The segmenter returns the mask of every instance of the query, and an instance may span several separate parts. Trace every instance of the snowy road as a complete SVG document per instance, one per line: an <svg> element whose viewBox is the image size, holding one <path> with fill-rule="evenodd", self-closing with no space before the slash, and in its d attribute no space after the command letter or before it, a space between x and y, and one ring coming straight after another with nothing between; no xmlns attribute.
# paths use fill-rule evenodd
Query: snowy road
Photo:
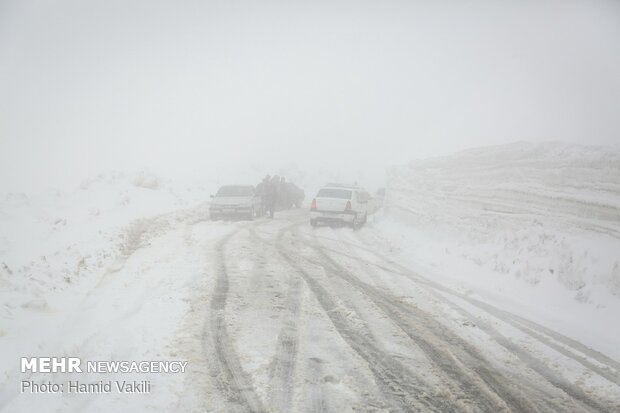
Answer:
<svg viewBox="0 0 620 413"><path fill-rule="evenodd" d="M50 310L21 310L19 324L31 329L12 328L3 339L4 382L0 388L0 411L112 411L127 410L225 412L392 412L397 411L464 412L469 411L502 412L611 412L620 410L620 363L550 329L481 300L479 296L452 287L408 266L389 250L379 229L371 223L357 232L347 228L310 228L306 211L280 212L275 220L261 219L251 222L215 222L206 220L202 208L161 215L130 227L123 256L96 277L73 290L47 296ZM146 377L108 376L104 379L151 379L153 393L142 396L82 394L46 395L18 394L14 361L25 353L33 355L65 354L89 359L188 360L188 372L182 375L153 375ZM57 376L28 376L20 379L61 379Z"/></svg>
<svg viewBox="0 0 620 413"><path fill-rule="evenodd" d="M208 292L196 290L188 328L201 329L201 333L185 343L186 352L198 349L203 353L190 362L206 364L193 371L186 392L199 396L195 406L208 411L315 411L319 412L370 411L541 411L617 411L620 407L620 364L558 333L441 285L414 272L385 255L374 241L372 226L355 233L348 229L310 228L305 212L281 213L277 220L230 224L208 222L200 225L227 225L231 228L211 247L213 280Z"/></svg>

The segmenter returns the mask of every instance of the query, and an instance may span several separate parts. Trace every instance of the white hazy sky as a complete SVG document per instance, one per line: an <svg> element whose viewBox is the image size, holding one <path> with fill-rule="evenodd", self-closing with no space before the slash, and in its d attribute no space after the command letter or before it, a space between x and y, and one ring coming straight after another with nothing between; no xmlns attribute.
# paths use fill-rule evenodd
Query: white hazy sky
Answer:
<svg viewBox="0 0 620 413"><path fill-rule="evenodd" d="M376 168L426 156L444 154L468 147L524 140L561 140L574 143L613 144L620 140L620 2L615 0L423 1L288 1L0 0L0 185L7 190L56 185L110 170L150 169L165 175L207 175L220 165L260 165L269 170L294 161L305 167L333 165Z"/></svg>

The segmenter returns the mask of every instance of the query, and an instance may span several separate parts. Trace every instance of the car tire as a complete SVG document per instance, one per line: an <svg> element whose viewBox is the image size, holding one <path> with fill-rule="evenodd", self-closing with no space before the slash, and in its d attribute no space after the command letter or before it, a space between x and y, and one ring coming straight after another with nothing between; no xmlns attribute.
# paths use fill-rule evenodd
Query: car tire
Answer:
<svg viewBox="0 0 620 413"><path fill-rule="evenodd" d="M310 219L310 225L313 227L317 227L318 224L316 219Z"/></svg>
<svg viewBox="0 0 620 413"><path fill-rule="evenodd" d="M256 215L254 207L253 206L248 216L248 219L251 221L253 221L256 216Z"/></svg>
<svg viewBox="0 0 620 413"><path fill-rule="evenodd" d="M357 214L355 214L353 220L350 225L352 229L357 230L360 226L360 222L358 220Z"/></svg>
<svg viewBox="0 0 620 413"><path fill-rule="evenodd" d="M210 215L210 220L213 221L217 221L221 218L219 216L215 215Z"/></svg>

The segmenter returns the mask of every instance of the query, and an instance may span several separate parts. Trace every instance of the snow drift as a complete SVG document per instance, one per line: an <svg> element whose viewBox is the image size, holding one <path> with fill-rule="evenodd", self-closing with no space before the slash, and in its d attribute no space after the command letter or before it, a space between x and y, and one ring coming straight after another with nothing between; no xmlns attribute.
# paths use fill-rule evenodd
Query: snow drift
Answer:
<svg viewBox="0 0 620 413"><path fill-rule="evenodd" d="M52 191L33 195L9 193L0 198L0 294L3 305L1 338L13 324L22 324L28 315L49 311L49 299L54 293L77 288L92 281L94 275L135 249L142 243L148 242L150 236L145 229L145 222L156 220L160 215L192 206L207 215L206 201L209 193L205 188L178 185L142 171L134 176L118 173L102 175L83 181L79 187L72 191Z"/></svg>
<svg viewBox="0 0 620 413"><path fill-rule="evenodd" d="M445 254L458 256L495 272L514 276L534 285L553 280L574 293L577 300L590 303L594 291L620 298L620 150L616 148L577 146L555 143L539 144L518 143L507 145L466 150L451 156L424 160L393 168L388 173L386 212L388 217L411 225L413 230L443 240L436 246Z"/></svg>

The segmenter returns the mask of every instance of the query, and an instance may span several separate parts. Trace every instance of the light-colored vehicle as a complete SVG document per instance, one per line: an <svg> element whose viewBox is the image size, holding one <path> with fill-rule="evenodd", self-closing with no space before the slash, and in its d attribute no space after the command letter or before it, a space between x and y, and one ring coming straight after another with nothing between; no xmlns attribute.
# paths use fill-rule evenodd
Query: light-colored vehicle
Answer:
<svg viewBox="0 0 620 413"><path fill-rule="evenodd" d="M374 211L372 204L372 198L369 193L362 188L354 185L328 184L320 189L311 204L310 215L310 222L312 226L316 226L321 223L334 224L345 224L357 229L367 222L368 215Z"/></svg>
<svg viewBox="0 0 620 413"><path fill-rule="evenodd" d="M246 218L251 220L260 215L261 209L261 198L256 193L255 188L251 185L227 185L220 187L216 194L211 196L211 203L209 209L211 219L214 220L225 218L240 218Z"/></svg>

